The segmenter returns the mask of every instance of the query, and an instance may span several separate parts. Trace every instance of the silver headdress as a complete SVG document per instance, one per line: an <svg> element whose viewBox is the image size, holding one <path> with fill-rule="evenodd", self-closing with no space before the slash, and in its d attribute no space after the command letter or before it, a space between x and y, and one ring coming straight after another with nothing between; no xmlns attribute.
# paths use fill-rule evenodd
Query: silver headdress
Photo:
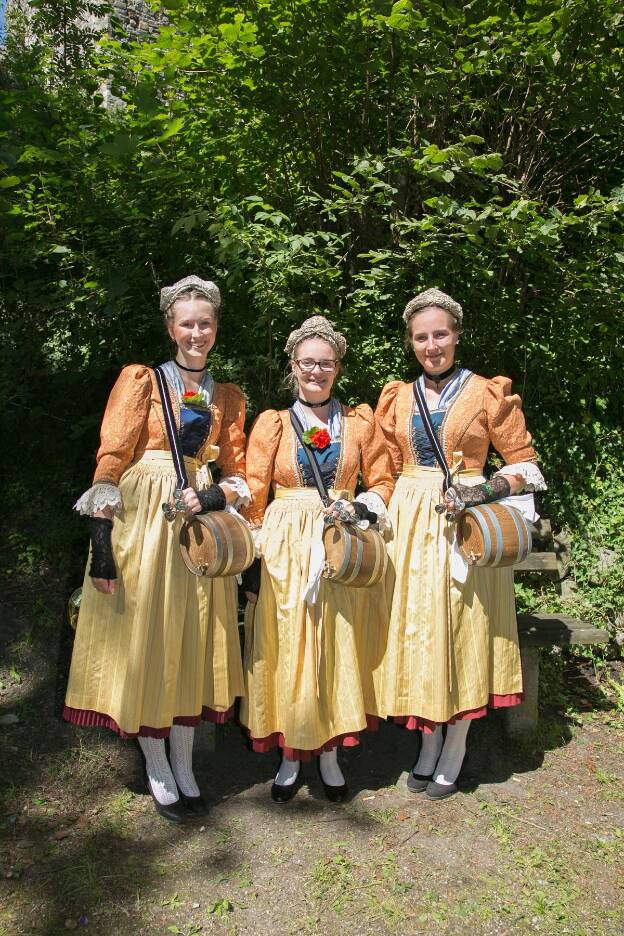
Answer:
<svg viewBox="0 0 624 936"><path fill-rule="evenodd" d="M323 316L317 315L306 319L299 328L291 332L288 338L284 349L289 358L298 344L307 339L317 337L330 343L336 352L338 359L342 359L346 355L347 345L346 340L342 334L336 331L330 321Z"/></svg>
<svg viewBox="0 0 624 936"><path fill-rule="evenodd" d="M214 307L218 312L221 302L221 297L219 289L215 283L211 281L205 281L195 275L190 275L178 281L172 285L162 288L160 292L160 309L165 315L181 294L192 290L204 296Z"/></svg>
<svg viewBox="0 0 624 936"><path fill-rule="evenodd" d="M403 313L403 319L407 323L416 312L428 307L435 306L443 309L449 313L455 320L460 327L462 325L463 315L462 306L448 295L436 288L430 288L417 295L409 301Z"/></svg>

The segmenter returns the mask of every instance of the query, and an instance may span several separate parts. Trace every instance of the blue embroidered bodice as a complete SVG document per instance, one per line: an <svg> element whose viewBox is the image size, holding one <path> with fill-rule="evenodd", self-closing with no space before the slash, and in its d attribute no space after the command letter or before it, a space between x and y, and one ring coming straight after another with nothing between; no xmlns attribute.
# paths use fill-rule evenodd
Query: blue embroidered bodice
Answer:
<svg viewBox="0 0 624 936"><path fill-rule="evenodd" d="M314 450L322 477L325 484L326 488L333 488L340 454L341 445L340 442L333 442L324 449L320 450ZM298 444L297 451L297 460L306 487L315 487L312 471L306 454L302 447Z"/></svg>
<svg viewBox="0 0 624 936"><path fill-rule="evenodd" d="M190 457L195 457L205 443L210 433L212 420L210 410L181 407L181 416L180 439L183 454Z"/></svg>
<svg viewBox="0 0 624 936"><path fill-rule="evenodd" d="M459 395L464 385L473 373L467 369L460 367L443 389L437 402L437 408L430 412L431 420L438 440L442 443L440 436L440 431L446 412ZM423 425L421 416L415 403L411 428L413 449L416 456L417 464L429 467L438 467L434 452ZM419 381L423 393L425 392L424 379L420 376Z"/></svg>
<svg viewBox="0 0 624 936"><path fill-rule="evenodd" d="M419 412L418 411L413 415L412 422L412 440L415 456L416 454L417 464L429 467L437 467L437 463L432 446L427 435ZM445 414L444 410L430 411L431 420L438 439L440 438L440 428Z"/></svg>

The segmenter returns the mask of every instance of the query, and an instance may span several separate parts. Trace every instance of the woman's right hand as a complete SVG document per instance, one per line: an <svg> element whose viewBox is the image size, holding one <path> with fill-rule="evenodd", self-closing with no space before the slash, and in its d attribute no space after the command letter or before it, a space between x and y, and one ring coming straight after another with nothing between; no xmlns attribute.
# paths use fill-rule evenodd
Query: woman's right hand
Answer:
<svg viewBox="0 0 624 936"><path fill-rule="evenodd" d="M255 558L250 567L242 573L242 586L247 600L253 604L257 603L258 594L260 589L261 575L261 564L259 559Z"/></svg>
<svg viewBox="0 0 624 936"><path fill-rule="evenodd" d="M96 590L104 594L115 594L117 586L117 581L113 579L92 578L92 582Z"/></svg>

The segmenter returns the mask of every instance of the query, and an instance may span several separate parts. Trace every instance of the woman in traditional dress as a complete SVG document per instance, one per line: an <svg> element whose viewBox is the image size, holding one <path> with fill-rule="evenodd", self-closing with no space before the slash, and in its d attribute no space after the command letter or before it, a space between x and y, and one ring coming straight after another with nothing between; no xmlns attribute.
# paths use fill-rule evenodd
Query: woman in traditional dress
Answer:
<svg viewBox="0 0 624 936"><path fill-rule="evenodd" d="M384 386L375 415L386 437L398 479L388 512L395 536L389 545L391 609L388 639L382 670L380 704L385 714L423 733L420 754L408 778L408 788L436 799L452 795L464 756L470 720L485 715L488 707L512 706L522 702L522 680L511 568L467 568L454 548L455 528L444 516L462 504L477 505L515 494L514 503L532 520L536 519L531 492L545 489L517 394L512 394L511 381L504 377L484 378L454 363L462 326L462 307L439 289L429 289L413 298L405 308L406 338L424 372L418 382L424 391L433 426L456 480L441 513L434 509L442 500L442 475L421 419L412 384L394 381ZM500 453L506 465L486 483L483 472L490 444Z"/></svg>
<svg viewBox="0 0 624 936"><path fill-rule="evenodd" d="M178 542L179 522L168 523L161 507L174 496L176 476L166 433L161 401L153 370L137 363L124 368L111 392L103 419L93 486L77 501L76 509L89 517L91 537L90 565L85 575L64 713L66 719L78 725L108 727L125 738L137 738L145 759L148 789L160 816L178 822L206 808L192 771L193 730L202 718L221 723L231 715L235 699L244 691L237 625L237 600L235 579L194 577L183 563ZM160 307L175 348L174 359L162 365L178 428L190 486L175 494L177 510L188 515L248 502L249 492L244 477L244 396L236 385L215 383L206 367L206 359L216 340L221 293L214 283L190 276L161 291ZM213 484L208 464L215 461L222 474L220 485ZM163 739L169 738L169 758Z"/></svg>
<svg viewBox="0 0 624 936"><path fill-rule="evenodd" d="M340 512L362 523L382 521L393 486L390 462L383 437L369 406L345 407L331 394L347 342L323 316L313 316L289 336L285 349L290 359L292 387L296 395L293 409L314 448L326 487L338 501L325 511L314 483L307 456L292 427L288 410L267 410L258 417L251 431L247 451L247 476L253 503L242 512L260 532L261 574L257 604L247 606L245 659L246 695L240 714L256 752L281 747L282 759L271 793L274 802L287 802L294 794L301 763L317 754L326 797L338 803L347 796L347 787L337 759L337 747L355 745L376 705L372 673L383 652L379 642L386 608L384 584L356 590L321 578L324 514ZM352 502L360 473L366 490ZM246 585L251 603L258 589ZM275 497L267 509L270 487Z"/></svg>

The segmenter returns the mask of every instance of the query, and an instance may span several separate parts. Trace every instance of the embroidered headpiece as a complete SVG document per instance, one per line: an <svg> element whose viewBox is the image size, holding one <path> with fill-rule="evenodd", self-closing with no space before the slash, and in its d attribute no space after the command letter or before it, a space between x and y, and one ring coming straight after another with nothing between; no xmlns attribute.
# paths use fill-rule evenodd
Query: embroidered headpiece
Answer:
<svg viewBox="0 0 624 936"><path fill-rule="evenodd" d="M436 288L430 288L417 295L409 301L403 313L403 319L407 324L412 316L416 313L427 307L436 306L445 310L454 318L458 325L462 325L463 313L462 306L448 295Z"/></svg>
<svg viewBox="0 0 624 936"><path fill-rule="evenodd" d="M214 307L217 312L221 303L221 297L219 289L215 283L211 281L205 281L195 275L190 275L169 286L162 288L160 292L160 310L166 314L176 300L184 293L192 290L204 296Z"/></svg>
<svg viewBox="0 0 624 936"><path fill-rule="evenodd" d="M334 349L340 360L345 356L347 348L346 340L342 334L336 331L331 323L324 316L316 315L304 321L300 327L289 334L284 350L290 358L297 345L307 339L316 337L327 341Z"/></svg>

